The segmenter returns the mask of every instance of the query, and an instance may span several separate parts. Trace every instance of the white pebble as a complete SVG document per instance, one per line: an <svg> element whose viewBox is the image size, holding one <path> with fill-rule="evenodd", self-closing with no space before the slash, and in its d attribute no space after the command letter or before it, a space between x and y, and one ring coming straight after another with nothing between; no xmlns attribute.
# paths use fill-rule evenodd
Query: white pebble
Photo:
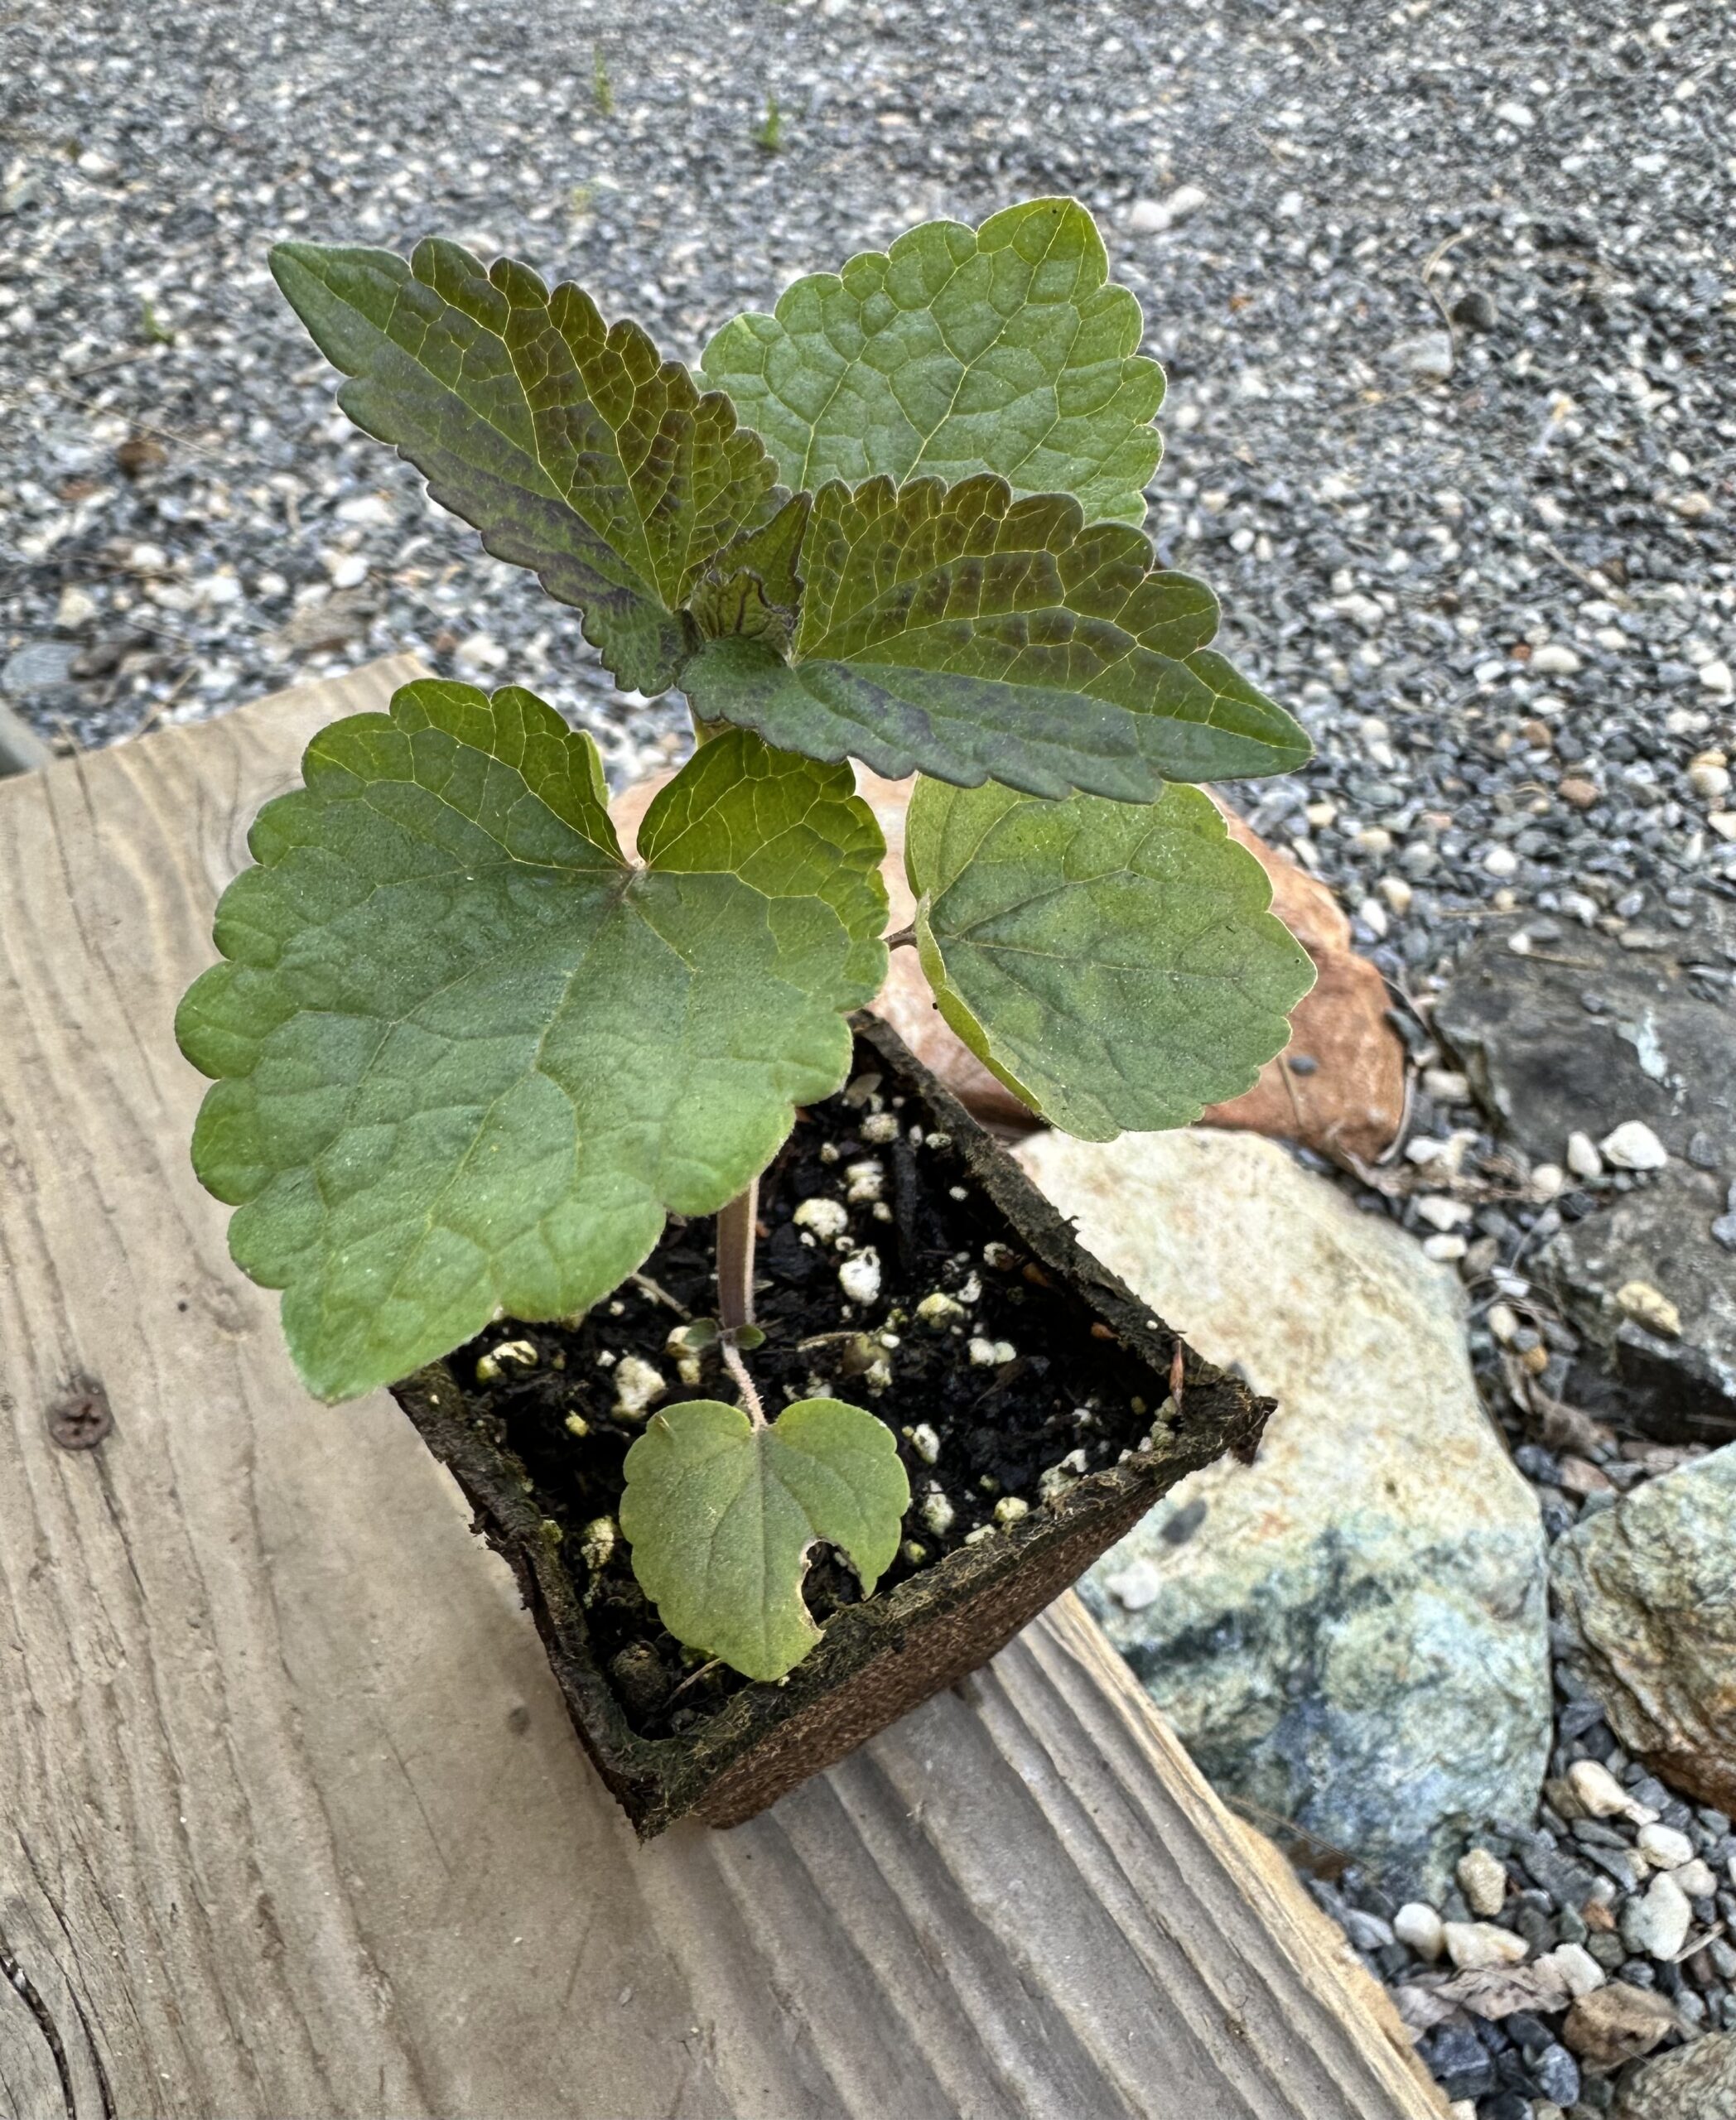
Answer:
<svg viewBox="0 0 1736 2120"><path fill-rule="evenodd" d="M938 1461L940 1448L940 1440L937 1433L930 1424L924 1423L917 1425L911 1430L909 1438L913 1448L923 1462L932 1466Z"/></svg>
<svg viewBox="0 0 1736 2120"><path fill-rule="evenodd" d="M881 1284L881 1267L877 1249L868 1246L846 1259L838 1270L838 1280L846 1295L854 1303L865 1306L871 1304L879 1298Z"/></svg>
<svg viewBox="0 0 1736 2120"><path fill-rule="evenodd" d="M1492 1337L1502 1345L1510 1345L1517 1338L1520 1327L1520 1320L1516 1312L1507 1303L1497 1302L1491 1305L1487 1314L1487 1322Z"/></svg>
<svg viewBox="0 0 1736 2120"><path fill-rule="evenodd" d="M1498 878L1510 878L1517 873L1519 865L1517 855L1509 846L1497 845L1490 848L1484 855L1482 865L1487 873Z"/></svg>
<svg viewBox="0 0 1736 2120"><path fill-rule="evenodd" d="M1676 1884L1691 1901L1710 1897L1717 1889L1717 1880L1709 1864L1703 1858L1696 1857L1672 1872Z"/></svg>
<svg viewBox="0 0 1736 2120"><path fill-rule="evenodd" d="M1430 1962L1438 1959L1444 1948L1444 1924L1436 1910L1423 1902L1410 1902L1401 1907L1394 1916L1391 1924L1396 1938Z"/></svg>
<svg viewBox="0 0 1736 2120"><path fill-rule="evenodd" d="M1603 1969L1581 1945L1572 1943L1563 1944L1535 1961L1540 1971L1546 1968L1556 1973L1575 1999L1604 1985L1607 1977Z"/></svg>
<svg viewBox="0 0 1736 2120"><path fill-rule="evenodd" d="M1630 1901L1622 1912L1621 1930L1623 1941L1632 1949L1642 1950L1658 1961L1673 1961L1684 1946L1692 1920L1692 1910L1689 1900L1673 1876L1666 1872L1655 1875L1642 1900Z"/></svg>
<svg viewBox="0 0 1736 2120"><path fill-rule="evenodd" d="M1642 1826L1637 1835L1637 1847L1655 1870L1676 1870L1694 1858L1694 1846L1688 1835L1659 1821Z"/></svg>
<svg viewBox="0 0 1736 2120"><path fill-rule="evenodd" d="M868 1159L852 1164L846 1167L846 1197L851 1203L876 1202L881 1198L885 1178L884 1167L878 1160Z"/></svg>
<svg viewBox="0 0 1736 2120"><path fill-rule="evenodd" d="M1728 663L1720 659L1714 659L1700 665L1697 674L1700 684L1707 690L1726 698L1736 691L1736 681Z"/></svg>
<svg viewBox="0 0 1736 2120"><path fill-rule="evenodd" d="M888 1144L896 1139L899 1130L899 1123L896 1115L889 1111L873 1114L864 1119L859 1129L861 1138L866 1141L875 1144Z"/></svg>
<svg viewBox="0 0 1736 2120"><path fill-rule="evenodd" d="M1381 879L1377 888L1393 914L1401 918L1410 911L1414 899L1413 888L1406 879L1400 876L1390 875Z"/></svg>
<svg viewBox="0 0 1736 2120"><path fill-rule="evenodd" d="M997 1367L1016 1358L1016 1348L1006 1341L991 1341L981 1336L973 1336L968 1343L968 1356L972 1365L986 1367Z"/></svg>
<svg viewBox="0 0 1736 2120"><path fill-rule="evenodd" d="M620 1418L630 1420L642 1419L652 1405L668 1392L667 1382L656 1367L637 1356L629 1354L621 1359L615 1371L615 1413Z"/></svg>
<svg viewBox="0 0 1736 2120"><path fill-rule="evenodd" d="M1433 1228L1444 1231L1460 1226L1472 1219L1473 1209L1469 1203L1443 1195L1422 1195L1416 1197L1415 1205L1419 1216Z"/></svg>
<svg viewBox="0 0 1736 2120"><path fill-rule="evenodd" d="M1467 1077L1460 1072L1435 1067L1424 1069L1422 1078L1423 1086L1427 1095L1436 1102L1448 1104L1463 1104L1469 1099L1469 1086Z"/></svg>
<svg viewBox="0 0 1736 2120"><path fill-rule="evenodd" d="M997 1502L994 1512L995 1521L1004 1527L1010 1526L1030 1514L1030 1504L1019 1496L1005 1496Z"/></svg>
<svg viewBox="0 0 1736 2120"><path fill-rule="evenodd" d="M1529 674L1539 676L1570 676L1578 672L1581 667L1581 658L1576 652L1563 644L1550 643L1535 648L1529 660L1527 667Z"/></svg>
<svg viewBox="0 0 1736 2120"><path fill-rule="evenodd" d="M1671 1339L1681 1337L1681 1320L1678 1307L1661 1291L1648 1283L1635 1279L1625 1283L1615 1292L1614 1304L1624 1315L1652 1331Z"/></svg>
<svg viewBox="0 0 1736 2120"><path fill-rule="evenodd" d="M1425 1256L1439 1263L1451 1263L1464 1259L1468 1248L1465 1239L1460 1235L1443 1233L1432 1236L1424 1241L1422 1248Z"/></svg>
<svg viewBox="0 0 1736 2120"><path fill-rule="evenodd" d="M1660 1169L1668 1163L1668 1153L1652 1130L1642 1121L1636 1120L1623 1122L1604 1137L1599 1144L1603 1160L1619 1169L1640 1172Z"/></svg>
<svg viewBox="0 0 1736 2120"><path fill-rule="evenodd" d="M1533 1167L1527 1181L1527 1189L1532 1200L1545 1203L1556 1197L1565 1185L1565 1174L1559 1165L1545 1162Z"/></svg>
<svg viewBox="0 0 1736 2120"><path fill-rule="evenodd" d="M951 1529L956 1519L956 1512L950 1501L938 1486L933 1486L923 1500L920 1510L922 1520L931 1534L938 1538L942 1537Z"/></svg>
<svg viewBox="0 0 1736 2120"><path fill-rule="evenodd" d="M845 1207L835 1199L821 1196L815 1196L802 1202L796 1208L793 1219L798 1227L810 1231L821 1240L829 1241L842 1233L847 1226L849 1217Z"/></svg>
<svg viewBox="0 0 1736 2120"><path fill-rule="evenodd" d="M1568 1169L1581 1178L1594 1178L1602 1174L1603 1166L1598 1149L1586 1133L1576 1131L1570 1134L1566 1143L1565 1159Z"/></svg>
<svg viewBox="0 0 1736 2120"><path fill-rule="evenodd" d="M1447 1952L1456 1968L1464 1970L1519 1963L1527 1956L1528 1946L1521 1935L1485 1921L1466 1923L1448 1922L1444 1925L1444 1939Z"/></svg>
<svg viewBox="0 0 1736 2120"><path fill-rule="evenodd" d="M1110 1594L1126 1610L1133 1613L1142 1611L1156 1601L1163 1588L1163 1579L1155 1565L1149 1559L1140 1557L1120 1571L1103 1579Z"/></svg>
<svg viewBox="0 0 1736 2120"><path fill-rule="evenodd" d="M1623 1815L1639 1825L1654 1823L1658 1814L1632 1796L1606 1766L1589 1758L1570 1764L1566 1777L1577 1799L1587 1814L1595 1819Z"/></svg>
<svg viewBox="0 0 1736 2120"><path fill-rule="evenodd" d="M1695 794L1709 802L1719 802L1728 794L1731 785L1731 774L1726 767L1709 763L1696 763L1689 768L1688 778Z"/></svg>

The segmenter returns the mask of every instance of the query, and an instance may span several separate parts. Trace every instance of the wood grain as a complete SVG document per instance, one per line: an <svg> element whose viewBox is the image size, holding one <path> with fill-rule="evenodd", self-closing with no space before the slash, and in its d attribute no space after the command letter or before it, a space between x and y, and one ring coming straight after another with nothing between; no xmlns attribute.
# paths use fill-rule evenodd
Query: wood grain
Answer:
<svg viewBox="0 0 1736 2120"><path fill-rule="evenodd" d="M505 1570L470 1537L454 1490L388 1400L322 1409L300 1393L280 1347L274 1303L228 1262L222 1213L194 1183L185 1145L202 1085L173 1048L175 1000L210 956L210 914L260 800L290 784L304 740L335 715L381 704L412 667L400 661L0 784L0 2106L16 2120L1413 2120L1442 2110L1285 1872L1259 1861L1070 1599L981 1674L734 1833L680 1829L641 1853L585 1764ZM107 1386L116 1427L95 1451L62 1451L45 1427L56 1395L87 1374Z"/></svg>

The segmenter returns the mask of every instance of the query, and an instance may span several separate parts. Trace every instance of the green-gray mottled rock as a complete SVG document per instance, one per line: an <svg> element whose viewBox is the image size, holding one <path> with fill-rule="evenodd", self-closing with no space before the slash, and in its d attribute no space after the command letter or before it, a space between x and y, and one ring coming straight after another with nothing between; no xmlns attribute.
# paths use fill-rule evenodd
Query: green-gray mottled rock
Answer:
<svg viewBox="0 0 1736 2120"><path fill-rule="evenodd" d="M1736 2033L1709 2034L1670 2053L1632 2065L1622 2078L1614 2108L1615 2120L1736 2120Z"/></svg>
<svg viewBox="0 0 1736 2120"><path fill-rule="evenodd" d="M1039 1135L1018 1151L1036 1182L1079 1224L1082 1240L1213 1361L1234 1363L1279 1402L1253 1467L1218 1465L1186 1480L1085 1578L1086 1598L1204 1771L1223 1792L1377 1865L1392 1889L1438 1897L1466 1821L1529 1817L1538 1796L1550 1737L1544 1549L1536 1502L1483 1414L1468 1369L1459 1284L1391 1224L1365 1215L1266 1139L1201 1130L1127 1137L1106 1147Z"/></svg>

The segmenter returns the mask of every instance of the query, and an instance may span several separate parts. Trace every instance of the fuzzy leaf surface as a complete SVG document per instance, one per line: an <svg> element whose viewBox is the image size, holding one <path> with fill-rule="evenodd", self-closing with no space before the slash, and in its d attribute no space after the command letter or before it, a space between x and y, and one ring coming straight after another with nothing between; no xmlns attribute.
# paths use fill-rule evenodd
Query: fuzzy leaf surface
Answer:
<svg viewBox="0 0 1736 2120"><path fill-rule="evenodd" d="M1080 796L1060 802L1028 798L995 786L966 791L923 778L909 806L906 850L921 961L946 1020L1004 1082L1053 1124L1087 1140L1191 1124L1205 1106L1243 1092L1289 1038L1288 1014L1314 983L1309 956L1270 910L1271 887L1257 860L1233 841L1212 801L1195 788L1174 785L1145 807Z"/></svg>
<svg viewBox="0 0 1736 2120"><path fill-rule="evenodd" d="M794 1105L829 1094L844 1077L851 1043L842 1013L870 1000L885 974L880 833L843 769L777 755L740 731L733 790L703 749L658 798L641 833L647 866L629 865L616 843L596 746L530 693L427 681L399 690L388 714L352 716L316 735L304 759L305 787L266 806L249 839L255 861L224 894L215 931L223 958L184 997L176 1028L186 1055L214 1081L195 1130L194 1164L207 1188L233 1206L231 1252L255 1281L282 1290L285 1335L308 1387L327 1400L354 1396L451 1350L499 1314L544 1319L583 1310L639 1265L659 1237L666 1212L714 1213L764 1166L790 1128Z"/></svg>
<svg viewBox="0 0 1736 2120"><path fill-rule="evenodd" d="M746 313L723 326L708 344L701 365L707 383L728 392L744 420L769 441L784 483L797 491L884 475L895 482L928 475L952 484L984 472L1002 475L1019 494L1073 492L1089 519L1141 523L1161 444L1152 422L1165 390L1159 364L1138 354L1141 313L1130 291L1107 284L1107 256L1091 214L1075 200L1054 197L1026 202L996 214L976 230L941 219L902 234L886 253L858 255L841 270L800 279L778 300L774 314Z"/></svg>
<svg viewBox="0 0 1736 2120"><path fill-rule="evenodd" d="M656 694L673 683L690 638L681 613L707 561L770 511L774 466L758 437L740 427L727 398L700 393L681 364L663 360L641 327L626 320L606 327L590 296L570 283L550 290L528 267L502 258L489 267L454 243L427 239L407 260L382 250L292 243L276 245L270 262L279 286L322 351L349 378L338 393L340 407L365 431L394 446L427 478L433 499L479 529L488 552L535 571L551 595L585 611L586 634L623 687Z"/></svg>
<svg viewBox="0 0 1736 2120"><path fill-rule="evenodd" d="M896 1554L910 1490L890 1429L864 1409L820 1397L793 1403L769 1426L754 1427L744 1410L709 1400L682 1402L657 1412L627 1453L620 1520L640 1586L656 1604L663 1625L681 1641L758 1680L781 1678L821 1639L801 1595L808 1550L816 1540L825 1539L845 1553L867 1594Z"/></svg>
<svg viewBox="0 0 1736 2120"><path fill-rule="evenodd" d="M686 667L682 682L697 712L753 729L779 746L832 761L853 755L894 778L914 770L968 787L990 778L1030 793L1058 797L1074 789L1130 802L1154 800L1165 782L1264 774L1294 768L1310 750L1299 725L1209 648L1219 613L1211 591L1191 576L1155 567L1150 541L1126 524L1086 523L1078 504L1063 494L1017 499L1002 479L981 476L948 488L926 478L898 487L882 477L852 490L834 483L816 495L799 556L804 586L798 623L787 656L768 638L708 639Z"/></svg>

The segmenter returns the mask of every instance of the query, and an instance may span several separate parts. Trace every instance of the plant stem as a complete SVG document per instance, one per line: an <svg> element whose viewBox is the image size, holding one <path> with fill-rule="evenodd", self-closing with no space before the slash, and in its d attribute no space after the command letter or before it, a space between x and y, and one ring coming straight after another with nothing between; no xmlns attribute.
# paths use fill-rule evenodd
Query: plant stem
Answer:
<svg viewBox="0 0 1736 2120"><path fill-rule="evenodd" d="M888 951L901 947L916 947L917 936L914 926L908 926L883 937Z"/></svg>
<svg viewBox="0 0 1736 2120"><path fill-rule="evenodd" d="M744 1405L755 1427L765 1427L767 1424L762 1404L740 1352L729 1339L726 1338L721 1343L721 1350L725 1366L739 1387Z"/></svg>
<svg viewBox="0 0 1736 2120"><path fill-rule="evenodd" d="M757 1177L743 1192L725 1207L716 1217L716 1232L720 1323L726 1333L754 1323L753 1291L758 1195Z"/></svg>

